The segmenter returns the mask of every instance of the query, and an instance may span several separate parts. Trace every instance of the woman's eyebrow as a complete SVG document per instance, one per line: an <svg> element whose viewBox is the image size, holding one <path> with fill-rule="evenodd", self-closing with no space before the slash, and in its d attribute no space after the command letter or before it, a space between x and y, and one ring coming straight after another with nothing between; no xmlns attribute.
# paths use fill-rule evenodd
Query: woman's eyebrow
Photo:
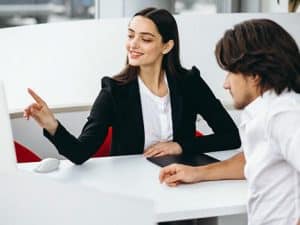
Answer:
<svg viewBox="0 0 300 225"><path fill-rule="evenodd" d="M149 32L140 32L141 35L149 35L153 37L155 37L155 35ZM133 29L129 28L128 27L128 31L136 33L135 32Z"/></svg>

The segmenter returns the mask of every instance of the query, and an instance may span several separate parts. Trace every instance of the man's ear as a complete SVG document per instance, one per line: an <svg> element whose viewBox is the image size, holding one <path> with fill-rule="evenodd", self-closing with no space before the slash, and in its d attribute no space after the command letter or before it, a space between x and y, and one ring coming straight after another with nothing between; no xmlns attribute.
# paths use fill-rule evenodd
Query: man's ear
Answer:
<svg viewBox="0 0 300 225"><path fill-rule="evenodd" d="M168 42L164 44L164 48L162 53L165 54L169 53L172 49L174 45L174 41L173 40L169 40Z"/></svg>
<svg viewBox="0 0 300 225"><path fill-rule="evenodd" d="M259 86L259 85L261 81L261 77L257 74L253 74L255 75L250 76L250 79L253 85L255 86Z"/></svg>

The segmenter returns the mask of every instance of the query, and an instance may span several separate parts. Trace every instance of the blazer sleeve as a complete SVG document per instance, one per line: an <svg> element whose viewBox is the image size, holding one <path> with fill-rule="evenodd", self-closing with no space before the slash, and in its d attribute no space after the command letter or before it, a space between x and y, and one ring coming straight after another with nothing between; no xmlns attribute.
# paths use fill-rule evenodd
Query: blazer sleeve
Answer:
<svg viewBox="0 0 300 225"><path fill-rule="evenodd" d="M201 78L199 70L195 67L193 67L190 75L188 78L186 87L189 87L187 92L187 96L192 102L193 107L196 113L201 115L202 117L212 129L214 133L210 135L205 135L201 137L192 137L186 138L180 143L183 148L184 152L195 153L199 153L215 151L219 151L231 149L240 148L241 142L238 129L232 119L219 100L215 96L211 90L202 78Z"/></svg>
<svg viewBox="0 0 300 225"><path fill-rule="evenodd" d="M113 114L113 100L110 87L110 82L106 82L108 78L103 78L102 83L102 88L92 107L91 111L83 128L78 138L74 136L59 122L58 128L53 136L44 129L44 136L48 138L55 146L60 154L64 156L76 164L81 164L90 158L98 149L103 142L106 136L108 129L112 124L114 112Z"/></svg>

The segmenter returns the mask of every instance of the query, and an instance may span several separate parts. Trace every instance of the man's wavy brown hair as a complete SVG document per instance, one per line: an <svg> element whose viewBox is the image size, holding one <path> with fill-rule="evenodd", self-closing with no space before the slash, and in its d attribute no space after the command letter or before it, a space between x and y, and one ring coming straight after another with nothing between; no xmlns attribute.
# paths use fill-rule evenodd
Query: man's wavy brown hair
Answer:
<svg viewBox="0 0 300 225"><path fill-rule="evenodd" d="M236 25L231 29L227 30L222 38L217 43L215 51L215 56L220 67L225 70L234 73L240 73L246 76L251 76L258 75L261 79L260 84L261 90L274 89L277 94L279 94L286 89L300 93L300 56L299 49L295 41L290 34L279 25L273 21L268 19L251 19Z"/></svg>

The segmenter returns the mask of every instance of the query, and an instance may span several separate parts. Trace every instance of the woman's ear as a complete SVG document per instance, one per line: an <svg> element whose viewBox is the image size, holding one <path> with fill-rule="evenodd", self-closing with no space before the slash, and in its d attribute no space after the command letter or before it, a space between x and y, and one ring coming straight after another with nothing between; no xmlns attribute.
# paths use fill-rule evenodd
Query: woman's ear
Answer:
<svg viewBox="0 0 300 225"><path fill-rule="evenodd" d="M164 44L164 48L162 53L165 54L169 53L172 49L174 45L174 41L173 40L169 40L168 42Z"/></svg>

